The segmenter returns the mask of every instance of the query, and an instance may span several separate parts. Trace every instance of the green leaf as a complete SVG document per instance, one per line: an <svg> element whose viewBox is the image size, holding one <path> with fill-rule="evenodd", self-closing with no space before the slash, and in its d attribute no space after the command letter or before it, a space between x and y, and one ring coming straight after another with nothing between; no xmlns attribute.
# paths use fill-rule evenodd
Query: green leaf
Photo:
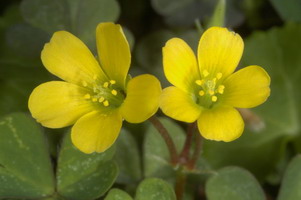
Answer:
<svg viewBox="0 0 301 200"><path fill-rule="evenodd" d="M301 25L289 24L281 28L274 28L266 32L257 32L251 35L245 42L245 48L242 67L255 64L264 67L271 77L271 95L265 103L257 108L253 109L254 113L262 119L262 122L257 124L248 123L241 138L233 142L229 143L206 141L204 143L204 155L207 159L214 167L218 168L229 165L238 165L248 169L260 179L264 178L274 169L276 164L284 155L285 148L288 142L299 136L300 130L300 107L297 102L300 102L300 86L299 81L301 77L301 58L299 49L301 42L300 33L301 35Z"/></svg>
<svg viewBox="0 0 301 200"><path fill-rule="evenodd" d="M164 16L164 21L169 25L175 27L184 27L188 28L194 25L196 19L197 19L203 22L208 20L209 17L213 15L214 9L217 4L219 0L160 0L152 0L152 5L155 11L160 14ZM244 13L242 13L242 2L234 0L227 0L227 10L222 11L226 14L225 23L227 27L231 27L236 26L242 23L244 19Z"/></svg>
<svg viewBox="0 0 301 200"><path fill-rule="evenodd" d="M224 0L219 0L215 8L213 15L211 17L210 21L208 23L207 27L218 26L224 26L225 22L226 3L226 1Z"/></svg>
<svg viewBox="0 0 301 200"><path fill-rule="evenodd" d="M140 180L142 176L141 167L141 162L137 143L136 142L134 137L127 131L123 129L122 130L116 142L116 152L115 159L119 167L119 171L120 171L117 181L119 183L134 183Z"/></svg>
<svg viewBox="0 0 301 200"><path fill-rule="evenodd" d="M300 172L301 166L301 155L297 155L290 163L288 166L286 171L284 175L280 190L279 195L277 199L280 200L292 200L301 199L301 189L300 191L301 185L301 170Z"/></svg>
<svg viewBox="0 0 301 200"><path fill-rule="evenodd" d="M174 178L175 172L169 162L170 162L169 152L165 143L162 137L154 127L150 124L145 134L145 138L143 146L144 150L144 173L145 177L151 177L170 178ZM184 144L185 138L185 134L182 128L172 120L168 118L160 118L160 120L169 132L171 137L173 140L178 151L179 152L182 148Z"/></svg>
<svg viewBox="0 0 301 200"><path fill-rule="evenodd" d="M45 138L39 126L35 122L35 121L25 114L21 113L14 113L0 119L0 125L0 186L0 197L31 198L41 198L50 195L54 192L54 178L53 171Z"/></svg>
<svg viewBox="0 0 301 200"><path fill-rule="evenodd" d="M260 185L251 173L241 168L235 167L227 167L218 171L217 174L212 176L206 183L206 193L208 200L219 200L223 199L240 200L265 200L265 196L263 191Z"/></svg>
<svg viewBox="0 0 301 200"><path fill-rule="evenodd" d="M40 59L40 55L43 47L45 43L49 41L49 35L45 32L38 28L33 27L27 24L23 23L24 24L16 24L9 27L6 32L6 41L9 47L13 50L15 54L19 56L23 56L31 58L35 58ZM28 48L23 48L26 47Z"/></svg>
<svg viewBox="0 0 301 200"><path fill-rule="evenodd" d="M124 27L122 27L123 31L128 42L131 50L133 49L135 42L135 38L133 34L128 28Z"/></svg>
<svg viewBox="0 0 301 200"><path fill-rule="evenodd" d="M180 7L175 11L165 16L165 22L169 25L173 27L182 27L186 28L190 27L194 25L196 19L198 19L202 21L212 15L217 0L212 0L208 1L204 0L194 0L187 4L186 4ZM173 2L172 0L169 2Z"/></svg>
<svg viewBox="0 0 301 200"><path fill-rule="evenodd" d="M139 185L137 189L136 194L135 200L176 200L176 196L171 186L166 182L160 179L156 178L149 178L147 179L146 179L142 182Z"/></svg>
<svg viewBox="0 0 301 200"><path fill-rule="evenodd" d="M45 31L52 34L54 32L60 30L70 30L70 23L68 7L66 0L25 0L21 2L21 7L20 7L22 15L26 22L27 22L38 28L40 28Z"/></svg>
<svg viewBox="0 0 301 200"><path fill-rule="evenodd" d="M105 199L106 200L133 200L131 196L125 192L119 189L113 188L115 189L111 189Z"/></svg>
<svg viewBox="0 0 301 200"><path fill-rule="evenodd" d="M119 5L116 0L47 0L24 0L21 4L21 11L23 16L26 21L32 25L45 31L51 34L56 31L62 30L66 30L72 33L84 41L84 43L90 47L93 52L96 48L95 41L95 32L97 24L103 22L115 21L119 18L120 10Z"/></svg>
<svg viewBox="0 0 301 200"><path fill-rule="evenodd" d="M117 177L118 171L117 165L111 160L114 155L115 150L114 146L102 153L85 154L76 149L72 144L70 137L71 137L69 132L64 138L60 153L58 162L57 179L57 190L60 195L69 199L80 200L91 200L99 197L105 193L112 185Z"/></svg>
<svg viewBox="0 0 301 200"><path fill-rule="evenodd" d="M154 9L159 13L163 15L168 15L172 14L176 12L180 9L192 3L195 0L152 0L151 2Z"/></svg>
<svg viewBox="0 0 301 200"><path fill-rule="evenodd" d="M10 56L0 57L0 92L1 97L0 100L0 115L8 114L9 113L18 111L28 111L28 99L30 94L35 87L41 83L47 81L52 76L40 63L40 61L36 62L23 59L17 56ZM33 70L35 74L35 78L32 77ZM6 47L4 50L9 51Z"/></svg>
<svg viewBox="0 0 301 200"><path fill-rule="evenodd" d="M99 23L104 22L113 22L117 20L119 16L120 11L119 6L116 0L91 0L87 1L87 0L76 1L68 0L69 3L74 10L77 5L77 13L75 19L74 17L72 22L73 26L73 32L90 47L95 47L95 35L96 27Z"/></svg>
<svg viewBox="0 0 301 200"><path fill-rule="evenodd" d="M301 16L300 12L301 8L301 1L299 0L284 0L286 1L280 0L270 0L270 1L277 11L283 20L288 21L301 22Z"/></svg>

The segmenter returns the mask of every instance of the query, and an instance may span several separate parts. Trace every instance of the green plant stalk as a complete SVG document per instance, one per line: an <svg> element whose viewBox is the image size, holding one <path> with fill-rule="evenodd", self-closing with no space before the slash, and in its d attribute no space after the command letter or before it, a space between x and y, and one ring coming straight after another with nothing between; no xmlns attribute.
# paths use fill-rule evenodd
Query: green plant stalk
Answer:
<svg viewBox="0 0 301 200"><path fill-rule="evenodd" d="M177 171L175 187L175 191L177 199L178 200L182 200L183 198L184 193L186 184L187 176L184 171L182 165Z"/></svg>

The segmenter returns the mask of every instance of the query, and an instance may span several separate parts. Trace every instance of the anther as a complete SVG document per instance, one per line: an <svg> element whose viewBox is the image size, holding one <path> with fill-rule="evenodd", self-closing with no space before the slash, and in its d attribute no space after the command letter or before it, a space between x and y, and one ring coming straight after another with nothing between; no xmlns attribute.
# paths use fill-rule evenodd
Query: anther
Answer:
<svg viewBox="0 0 301 200"><path fill-rule="evenodd" d="M203 76L206 77L209 75L209 72L206 70L203 71Z"/></svg>
<svg viewBox="0 0 301 200"><path fill-rule="evenodd" d="M209 90L208 92L211 96L215 94L216 93L212 90Z"/></svg>
<svg viewBox="0 0 301 200"><path fill-rule="evenodd" d="M97 79L97 75L94 75L93 78L95 81Z"/></svg>
<svg viewBox="0 0 301 200"><path fill-rule="evenodd" d="M86 99L90 99L91 97L91 95L89 94L87 94L83 97Z"/></svg>
<svg viewBox="0 0 301 200"><path fill-rule="evenodd" d="M222 78L222 73L218 72L220 73L217 73L217 76L216 76L218 80Z"/></svg>
<svg viewBox="0 0 301 200"><path fill-rule="evenodd" d="M115 96L117 95L117 91L114 89L110 92Z"/></svg>
<svg viewBox="0 0 301 200"><path fill-rule="evenodd" d="M87 87L87 85L88 85L86 81L82 81L82 85L85 87Z"/></svg>
<svg viewBox="0 0 301 200"><path fill-rule="evenodd" d="M199 93L200 96L204 96L205 94L206 93L202 90L200 90Z"/></svg>
<svg viewBox="0 0 301 200"><path fill-rule="evenodd" d="M218 93L223 94L224 92L225 86L223 85L219 85L218 87L218 91L217 89Z"/></svg>
<svg viewBox="0 0 301 200"><path fill-rule="evenodd" d="M117 83L116 82L115 80L114 80L110 80L110 82L112 85Z"/></svg>
<svg viewBox="0 0 301 200"><path fill-rule="evenodd" d="M97 100L97 98L93 97L92 100L94 102L98 101Z"/></svg>
<svg viewBox="0 0 301 200"><path fill-rule="evenodd" d="M212 102L216 102L217 100L217 96L212 96L211 98Z"/></svg>
<svg viewBox="0 0 301 200"><path fill-rule="evenodd" d="M108 88L109 84L109 82L105 82L103 85L104 88Z"/></svg>
<svg viewBox="0 0 301 200"><path fill-rule="evenodd" d="M101 103L106 99L104 97L100 97L98 101Z"/></svg>
<svg viewBox="0 0 301 200"><path fill-rule="evenodd" d="M107 100L106 99L103 103L104 106L107 107L109 106L109 101Z"/></svg>
<svg viewBox="0 0 301 200"><path fill-rule="evenodd" d="M200 86L205 82L202 80L196 80L195 83Z"/></svg>

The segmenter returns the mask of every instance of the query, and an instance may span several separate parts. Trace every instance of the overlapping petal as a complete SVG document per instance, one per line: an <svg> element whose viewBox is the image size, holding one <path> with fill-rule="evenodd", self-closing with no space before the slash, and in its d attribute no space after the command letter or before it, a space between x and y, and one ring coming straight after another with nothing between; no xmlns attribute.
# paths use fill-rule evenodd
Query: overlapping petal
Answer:
<svg viewBox="0 0 301 200"><path fill-rule="evenodd" d="M91 112L94 108L92 104L84 99L84 95L88 92L86 89L70 83L59 81L53 81L42 84L35 88L30 96L28 104L31 113L33 117L45 127L54 128L59 128L68 126L74 124L76 120L86 113Z"/></svg>
<svg viewBox="0 0 301 200"><path fill-rule="evenodd" d="M201 38L199 43L198 50L198 61L201 73L205 70L210 74L214 76L218 73L222 73L223 77L227 77L229 75L234 71L238 64L241 58L243 51L244 44L242 38L237 34L233 32L228 31L228 29L219 27L212 27L205 32Z"/></svg>
<svg viewBox="0 0 301 200"><path fill-rule="evenodd" d="M266 71L262 68L258 66L248 66L238 71L231 75L226 79L224 83L225 87L225 92L223 95L223 103L229 105L236 107L243 108L249 108L257 106L261 104L266 101L270 94L270 78Z"/></svg>
<svg viewBox="0 0 301 200"><path fill-rule="evenodd" d="M186 42L178 38L174 38L169 40L163 48L163 60L164 72L166 77L170 83L186 92L192 92L194 83L197 79L200 79L199 70L197 64L196 58L192 49L188 46Z"/></svg>
<svg viewBox="0 0 301 200"><path fill-rule="evenodd" d="M198 127L203 137L210 140L230 142L240 137L244 129L244 123L242 118L239 112L235 108L223 106L219 106L213 109L204 110L201 114L198 120Z"/></svg>
<svg viewBox="0 0 301 200"><path fill-rule="evenodd" d="M112 79L116 80L118 84L119 84L123 87L125 86L125 82L130 65L131 59L130 48L125 36L120 25L118 25L111 23L102 23L97 26L96 34L98 54L103 69L108 76Z"/></svg>
<svg viewBox="0 0 301 200"><path fill-rule="evenodd" d="M71 138L74 145L80 150L85 153L102 152L108 149L115 141L119 134L122 124L122 118L117 109L108 113L102 113L98 111L94 111L87 114L78 120L72 128L71 133Z"/></svg>
<svg viewBox="0 0 301 200"><path fill-rule="evenodd" d="M80 85L84 82L91 83L96 80L92 79L96 76L101 81L107 80L106 76L100 67L97 61L89 50L83 42L76 37L70 33L65 31L57 31L52 37L49 43L47 43L42 51L41 56L42 62L49 72L68 82Z"/></svg>
<svg viewBox="0 0 301 200"><path fill-rule="evenodd" d="M146 75L141 75L134 78L129 81L127 87L127 95L125 100L120 109L122 115L125 120L132 123L138 123L142 122L146 120L154 114L157 110L159 106L159 98L162 91L161 86L159 80L155 77L151 75L145 74Z"/></svg>
<svg viewBox="0 0 301 200"><path fill-rule="evenodd" d="M176 87L171 86L164 89L160 98L160 104L159 102L160 107L164 114L165 114L170 117L180 121L191 123L197 120L201 113L201 107L198 106L195 102L192 96L188 93L184 92Z"/></svg>

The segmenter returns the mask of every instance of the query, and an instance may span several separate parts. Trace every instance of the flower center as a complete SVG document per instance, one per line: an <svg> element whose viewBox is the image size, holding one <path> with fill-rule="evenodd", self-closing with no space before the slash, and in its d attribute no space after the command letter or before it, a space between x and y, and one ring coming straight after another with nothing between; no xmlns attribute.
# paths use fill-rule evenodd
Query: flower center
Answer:
<svg viewBox="0 0 301 200"><path fill-rule="evenodd" d="M206 108L210 108L219 101L220 96L224 93L225 86L221 84L221 79L223 75L221 72L217 73L215 77L209 76L210 75L208 71L204 70L202 73L202 79L199 79L194 82L199 86L198 90L197 101L200 105Z"/></svg>
<svg viewBox="0 0 301 200"><path fill-rule="evenodd" d="M101 105L105 107L119 107L122 103L125 98L126 95L125 95L124 91L116 86L116 81L114 80L110 80L102 83L96 83L96 81L93 85L89 86L88 86L87 82L83 81L82 85L89 88L90 92L86 94L85 94L83 98L99 105ZM95 75L94 80L98 79Z"/></svg>

